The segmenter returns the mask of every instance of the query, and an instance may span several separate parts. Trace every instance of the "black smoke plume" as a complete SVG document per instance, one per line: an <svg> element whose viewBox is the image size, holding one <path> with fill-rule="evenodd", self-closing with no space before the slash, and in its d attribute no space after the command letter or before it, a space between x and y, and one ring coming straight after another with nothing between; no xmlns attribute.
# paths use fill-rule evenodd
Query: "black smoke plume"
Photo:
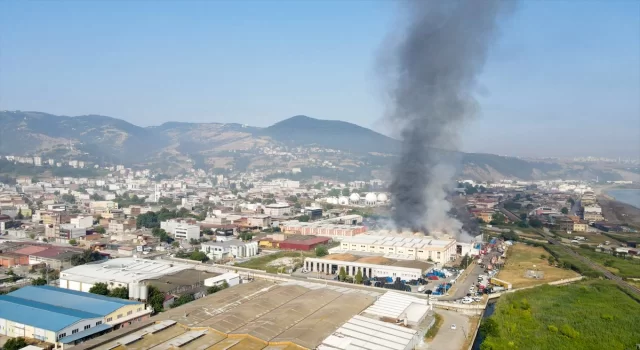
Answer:
<svg viewBox="0 0 640 350"><path fill-rule="evenodd" d="M397 228L433 233L442 232L458 236L462 228L461 223L449 215L451 205L446 198L456 171L455 165L450 160L452 152L458 150L460 129L477 113L476 101L473 95L477 77L484 65L488 50L496 33L498 24L504 15L510 12L513 2L496 0L418 0L406 2L407 28L397 47L392 51L391 66L391 97L394 105L389 121L400 129L403 143L400 160L394 169L391 189L394 207L394 221Z"/></svg>

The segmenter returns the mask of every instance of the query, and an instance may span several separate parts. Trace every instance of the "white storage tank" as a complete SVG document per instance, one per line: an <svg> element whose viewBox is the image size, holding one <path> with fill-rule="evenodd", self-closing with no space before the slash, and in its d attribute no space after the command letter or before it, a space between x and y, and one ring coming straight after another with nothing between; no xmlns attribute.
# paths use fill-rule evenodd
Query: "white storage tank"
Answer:
<svg viewBox="0 0 640 350"><path fill-rule="evenodd" d="M359 203L360 199L360 195L357 193L352 193L349 198L350 202L355 204Z"/></svg>
<svg viewBox="0 0 640 350"><path fill-rule="evenodd" d="M348 205L349 203L349 198L345 196L341 196L340 198L339 196L338 203L340 205Z"/></svg>
<svg viewBox="0 0 640 350"><path fill-rule="evenodd" d="M376 194L371 192L371 193L366 194L365 199L365 203L368 205L375 205L377 201L377 197Z"/></svg>

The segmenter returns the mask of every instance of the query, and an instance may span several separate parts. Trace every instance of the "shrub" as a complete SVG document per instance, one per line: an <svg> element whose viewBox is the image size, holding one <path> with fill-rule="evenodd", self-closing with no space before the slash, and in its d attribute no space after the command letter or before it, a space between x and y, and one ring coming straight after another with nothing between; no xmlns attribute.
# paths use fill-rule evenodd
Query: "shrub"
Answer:
<svg viewBox="0 0 640 350"><path fill-rule="evenodd" d="M614 316L609 314L602 314L601 317L603 320L612 321L614 320Z"/></svg>
<svg viewBox="0 0 640 350"><path fill-rule="evenodd" d="M553 325L549 325L547 328L550 332L555 333L559 332L557 327Z"/></svg>
<svg viewBox="0 0 640 350"><path fill-rule="evenodd" d="M560 329L560 333L569 338L576 338L579 336L579 332L577 331L569 325L567 324L563 324Z"/></svg>

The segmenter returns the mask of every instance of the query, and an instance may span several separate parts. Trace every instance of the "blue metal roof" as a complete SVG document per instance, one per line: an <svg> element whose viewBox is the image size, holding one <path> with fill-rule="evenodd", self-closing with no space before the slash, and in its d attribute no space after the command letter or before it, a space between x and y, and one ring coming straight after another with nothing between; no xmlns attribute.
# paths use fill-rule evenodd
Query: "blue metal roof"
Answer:
<svg viewBox="0 0 640 350"><path fill-rule="evenodd" d="M61 307L7 295L0 295L0 318L55 332L72 325L83 319L98 318L102 318L101 315L78 310Z"/></svg>
<svg viewBox="0 0 640 350"><path fill-rule="evenodd" d="M59 342L66 344L71 343L75 341L83 338L100 332L106 330L110 329L112 326L108 324L103 324L96 326L68 336L59 339Z"/></svg>
<svg viewBox="0 0 640 350"><path fill-rule="evenodd" d="M103 317L113 312L126 305L141 304L140 302L110 297L84 292L77 291L50 286L26 286L8 294L7 295L66 308L78 310L97 314Z"/></svg>

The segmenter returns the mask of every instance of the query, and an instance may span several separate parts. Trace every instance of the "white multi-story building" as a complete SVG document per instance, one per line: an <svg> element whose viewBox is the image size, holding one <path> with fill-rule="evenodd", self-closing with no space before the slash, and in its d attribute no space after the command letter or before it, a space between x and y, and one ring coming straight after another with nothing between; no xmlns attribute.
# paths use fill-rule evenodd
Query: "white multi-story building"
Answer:
<svg viewBox="0 0 640 350"><path fill-rule="evenodd" d="M169 232L175 239L184 239L189 240L194 239L198 240L200 237L200 227L197 225L193 225L181 223L173 227L173 231Z"/></svg>
<svg viewBox="0 0 640 350"><path fill-rule="evenodd" d="M243 258L252 257L258 254L258 242L243 242L239 240L229 240L222 242L202 242L201 247L202 251L207 254L208 257L214 260L219 260L231 258Z"/></svg>
<svg viewBox="0 0 640 350"><path fill-rule="evenodd" d="M70 224L74 225L77 228L88 228L92 226L93 226L93 218L92 216L82 215L77 216L77 217L70 219Z"/></svg>
<svg viewBox="0 0 640 350"><path fill-rule="evenodd" d="M42 166L42 161L41 157L33 157L33 164L36 166Z"/></svg>

